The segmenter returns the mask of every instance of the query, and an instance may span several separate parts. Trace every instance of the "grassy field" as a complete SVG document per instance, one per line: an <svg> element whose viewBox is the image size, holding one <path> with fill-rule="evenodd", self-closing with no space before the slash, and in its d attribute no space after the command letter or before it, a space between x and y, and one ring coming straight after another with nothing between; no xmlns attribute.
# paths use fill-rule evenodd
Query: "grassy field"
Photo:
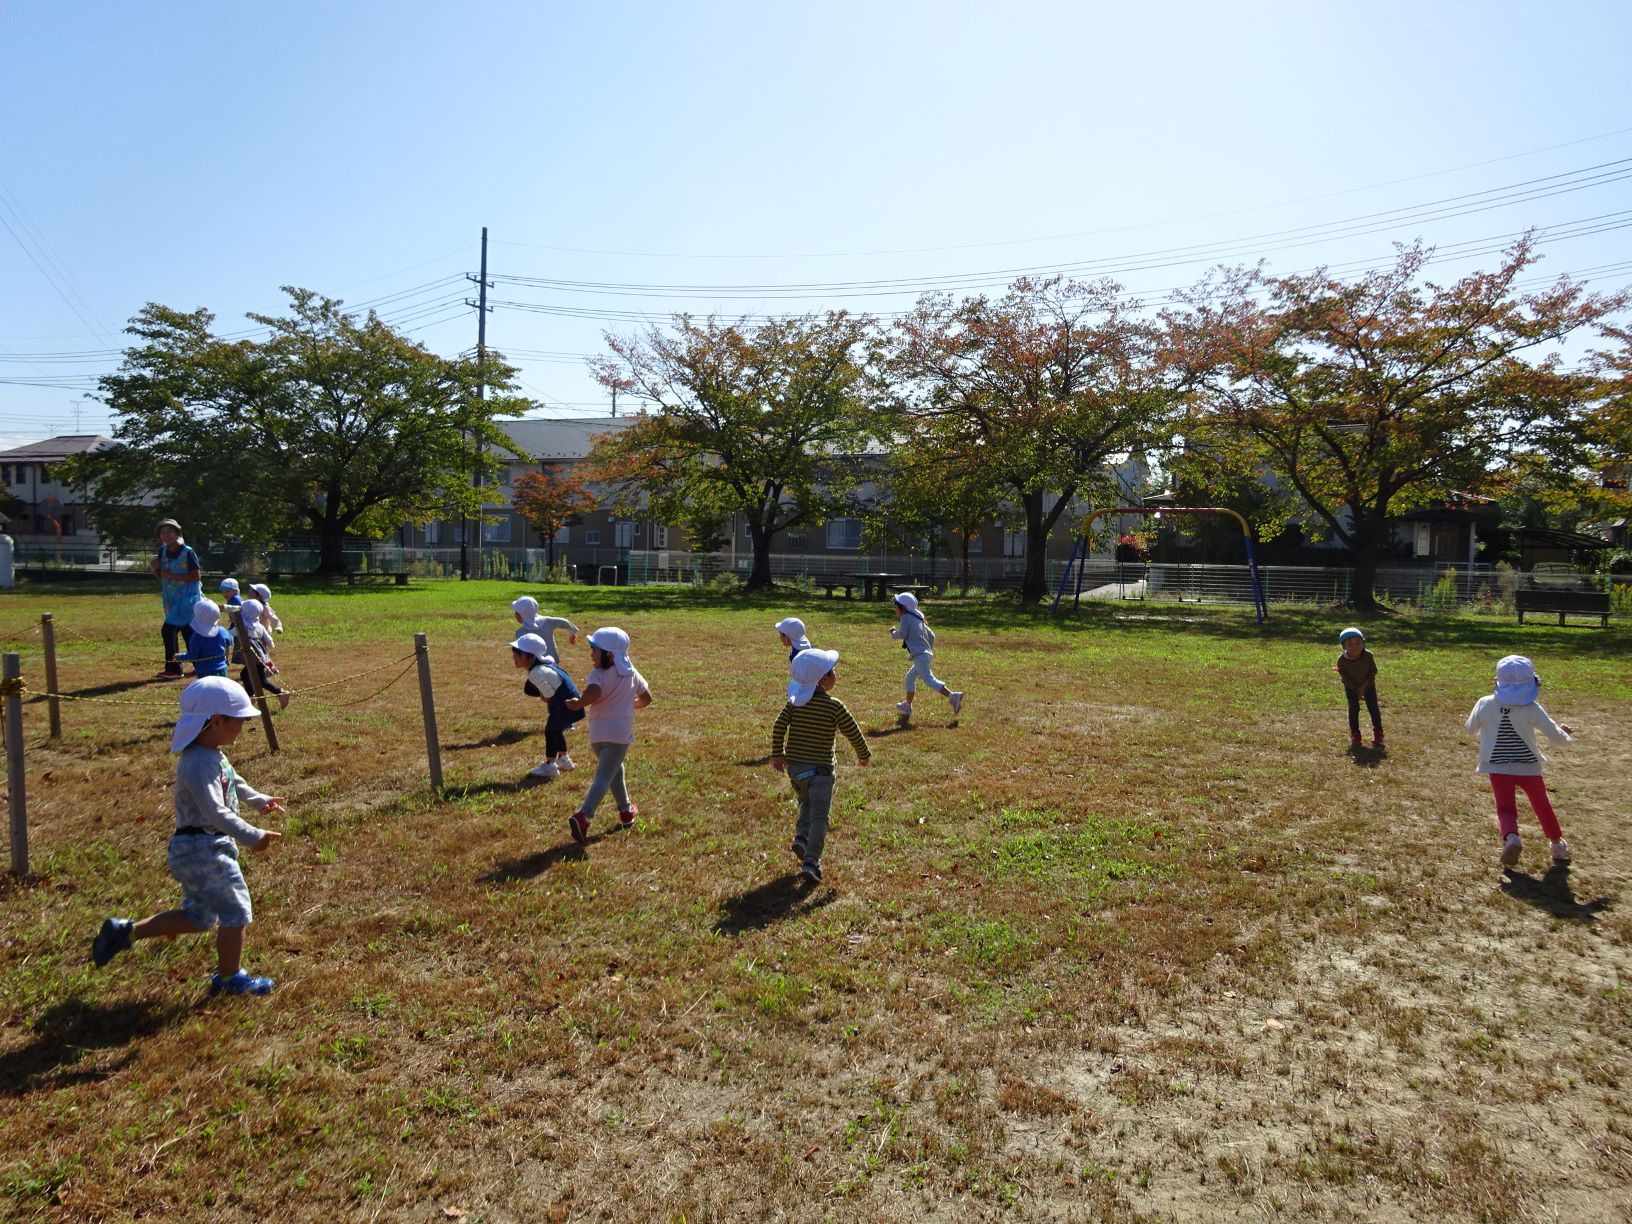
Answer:
<svg viewBox="0 0 1632 1224"><path fill-rule="evenodd" d="M204 998L214 952L203 937L140 945L99 972L86 959L99 920L168 908L174 687L147 681L156 665L158 597L31 589L0 596L0 635L41 690L38 614L55 614L66 693L63 739L49 743L44 704L30 699L25 739L35 878L0 882L0 1217L20 1219L402 1220L1339 1220L1622 1221L1632 1215L1632 1007L1628 1006L1632 636L1471 618L1389 619L1373 627L1390 754L1351 757L1334 661L1341 612L1277 612L1264 630L1237 612L1120 604L1059 625L999 602L931 601L939 674L970 693L959 726L928 696L908 729L893 715L905 663L881 608L792 594L775 601L656 589L536 588L547 611L628 629L657 702L639 715L629 777L642 819L624 833L605 804L588 848L574 847L565 826L591 771L532 785L523 776L542 754L541 707L523 696L508 654L510 583L443 583L407 589L279 594L284 680L300 694L280 721L281 754L248 732L230 755L252 784L290 799L279 846L246 862L257 911L245 963L280 980L270 1000ZM845 657L837 690L871 738L874 767L855 769L843 742L825 886L808 894L793 886L791 796L765 759L787 669L770 624L790 611ZM1490 801L1461 721L1510 650L1536 657L1548 708L1580 736L1547 770L1576 863L1554 870L1527 810L1522 867L1503 877ZM449 791L431 796L411 652L414 631L428 632Z"/></svg>

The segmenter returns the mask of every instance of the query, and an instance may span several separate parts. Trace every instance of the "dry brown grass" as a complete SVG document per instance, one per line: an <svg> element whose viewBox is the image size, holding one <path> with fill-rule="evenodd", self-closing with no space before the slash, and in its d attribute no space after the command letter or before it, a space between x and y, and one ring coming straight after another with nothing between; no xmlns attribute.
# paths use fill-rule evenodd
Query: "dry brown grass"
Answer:
<svg viewBox="0 0 1632 1224"><path fill-rule="evenodd" d="M803 895L787 876L792 802L763 759L785 669L769 626L784 607L685 594L560 589L546 603L582 624L623 623L659 701L641 716L630 772L642 824L574 849L564 825L589 773L528 787L543 735L504 650L508 585L448 584L419 591L278 597L292 630L280 653L296 690L392 661L430 631L450 796L428 795L413 677L360 705L394 670L296 700L276 758L250 737L231 755L248 779L291 800L285 842L252 864L251 966L281 979L271 1001L202 999L212 954L202 939L139 947L98 972L84 964L89 937L105 913L145 914L174 901L162 854L170 823L169 689L110 687L150 672L152 599L14 594L0 604L0 637L51 609L64 629L64 689L159 705L66 704L64 741L45 743L44 707L30 704L27 754L37 879L0 884L0 1213L18 1218L401 1219L570 1220L1622 1220L1632 1211L1627 964L1625 781L1632 769L1627 637L1466 621L1401 621L1375 634L1392 755L1360 765L1347 758L1330 617L1284 615L1265 633L1230 613L1051 625L983 602L937 608L938 669L971 692L961 727L929 714L898 731L892 709L905 659L885 636L891 618L852 603L788 600L844 658L838 691L873 737L872 770L843 762L824 889ZM1583 732L1548 772L1578 865L1544 879L1531 823L1524 875L1502 884L1493 866L1494 826L1460 722L1499 654L1522 646L1541 660L1549 707ZM37 650L25 635L25 673L38 688Z"/></svg>

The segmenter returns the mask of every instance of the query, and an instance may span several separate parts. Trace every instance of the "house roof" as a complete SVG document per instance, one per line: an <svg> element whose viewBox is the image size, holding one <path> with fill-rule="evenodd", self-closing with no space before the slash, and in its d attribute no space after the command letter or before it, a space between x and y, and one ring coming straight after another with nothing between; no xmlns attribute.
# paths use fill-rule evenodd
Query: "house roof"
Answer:
<svg viewBox="0 0 1632 1224"><path fill-rule="evenodd" d="M0 452L0 461L22 461L45 462L65 459L71 456L104 449L114 444L112 439L99 434L61 436L27 444L23 446Z"/></svg>
<svg viewBox="0 0 1632 1224"><path fill-rule="evenodd" d="M631 417L598 416L591 418L576 418L501 420L496 422L527 455L536 460L561 460L582 459L590 453L595 436L620 431L629 425Z"/></svg>
<svg viewBox="0 0 1632 1224"><path fill-rule="evenodd" d="M1608 549L1614 547L1610 542L1598 536L1571 531L1543 528L1521 528L1512 532L1521 542L1549 547L1576 549Z"/></svg>

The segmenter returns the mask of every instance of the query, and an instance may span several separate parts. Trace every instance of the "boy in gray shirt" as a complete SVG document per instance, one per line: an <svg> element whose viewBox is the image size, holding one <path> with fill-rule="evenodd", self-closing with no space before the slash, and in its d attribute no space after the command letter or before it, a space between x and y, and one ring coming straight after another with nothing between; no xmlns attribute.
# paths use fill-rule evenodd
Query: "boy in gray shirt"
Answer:
<svg viewBox="0 0 1632 1224"><path fill-rule="evenodd" d="M140 939L216 930L218 968L209 986L210 995L267 995L275 985L271 978L251 976L241 966L245 927L253 920L251 901L238 859L238 844L260 852L282 835L258 828L239 817L240 801L261 813L283 812L283 799L261 794L239 778L221 750L235 741L245 722L258 714L243 687L224 677L205 677L194 682L181 694L181 715L172 737L171 750L180 753L175 786L176 828L169 841L168 866L184 893L181 907L138 921L114 917L106 919L92 943L92 960L99 968Z"/></svg>

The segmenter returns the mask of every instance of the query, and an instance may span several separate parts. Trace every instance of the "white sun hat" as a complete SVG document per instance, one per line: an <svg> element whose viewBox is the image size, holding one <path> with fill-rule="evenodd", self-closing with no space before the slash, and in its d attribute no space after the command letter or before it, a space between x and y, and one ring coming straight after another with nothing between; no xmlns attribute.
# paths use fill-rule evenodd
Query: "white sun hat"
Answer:
<svg viewBox="0 0 1632 1224"><path fill-rule="evenodd" d="M793 659L790 665L791 679L787 690L789 700L796 706L803 706L810 700L823 677L833 670L839 660L839 652L832 650L809 649L802 652Z"/></svg>
<svg viewBox="0 0 1632 1224"><path fill-rule="evenodd" d="M171 752L180 752L195 740L211 717L218 715L241 719L257 717L258 712L243 687L229 678L213 676L198 679L187 686L180 695L181 716L178 720L171 739Z"/></svg>

